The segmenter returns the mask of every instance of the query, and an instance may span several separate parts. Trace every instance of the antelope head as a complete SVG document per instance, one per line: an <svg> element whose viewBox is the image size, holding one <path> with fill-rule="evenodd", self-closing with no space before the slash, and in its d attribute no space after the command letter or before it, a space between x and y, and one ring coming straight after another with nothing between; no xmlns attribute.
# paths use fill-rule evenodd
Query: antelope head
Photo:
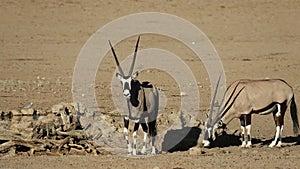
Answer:
<svg viewBox="0 0 300 169"><path fill-rule="evenodd" d="M241 92L244 88L238 89L239 83L235 86L233 90L231 91L229 96L225 98L225 95L223 97L221 106L217 109L215 113L218 113L213 116L214 110L214 106L218 88L219 88L219 85L221 77L220 75L216 87L214 90L214 95L211 103L209 115L207 115L207 118L204 125L204 130L203 139L202 144L203 142L204 147L209 147L211 142L216 138L217 133L219 133L226 128L226 122L222 123L224 122L221 119L225 116L228 111L230 107L235 101Z"/></svg>
<svg viewBox="0 0 300 169"><path fill-rule="evenodd" d="M209 147L211 142L215 140L217 135L219 135L217 134L221 132L217 130L222 129L223 131L226 126L221 122L223 121L217 121L219 122L214 121L214 123L211 118L212 117L207 117L207 119L204 126L204 138L202 142L203 146L205 147Z"/></svg>
<svg viewBox="0 0 300 169"><path fill-rule="evenodd" d="M221 75L218 80L217 84L215 88L213 97L211 102L209 114L208 113L207 118L205 122L204 127L203 139L202 143L204 147L209 147L211 142L216 139L216 129L217 129L222 125L220 120L215 120L219 118L218 117L214 117L215 119L213 119L213 111L214 106L217 93L217 89L218 89L221 77ZM219 110L218 111L219 113Z"/></svg>
<svg viewBox="0 0 300 169"><path fill-rule="evenodd" d="M211 142L215 140L216 138L216 130L218 127L218 125L213 123L212 116L212 110L213 112L212 108L209 113L209 115L207 115L207 118L205 122L204 127L203 139L202 143L204 147L209 147Z"/></svg>
<svg viewBox="0 0 300 169"><path fill-rule="evenodd" d="M137 40L134 53L132 62L129 70L128 75L125 75L123 71L121 66L120 65L117 57L113 47L112 46L111 42L109 40L109 44L111 48L116 63L119 71L119 73L116 73L116 76L120 81L122 85L123 91L123 96L128 100L130 99L131 95L131 89L133 80L138 76L138 72L133 73L133 70L136 58L138 46L140 38L140 35Z"/></svg>

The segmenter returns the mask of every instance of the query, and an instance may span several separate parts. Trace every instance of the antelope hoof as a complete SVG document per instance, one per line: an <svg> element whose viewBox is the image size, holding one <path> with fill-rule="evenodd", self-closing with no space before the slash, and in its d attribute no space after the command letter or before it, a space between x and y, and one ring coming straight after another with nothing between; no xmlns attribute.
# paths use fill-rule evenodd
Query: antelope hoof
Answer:
<svg viewBox="0 0 300 169"><path fill-rule="evenodd" d="M203 147L208 148L210 146L210 142L207 140L203 140L202 145L203 143Z"/></svg>
<svg viewBox="0 0 300 169"><path fill-rule="evenodd" d="M128 154L132 154L132 149L130 145L128 145Z"/></svg>
<svg viewBox="0 0 300 169"><path fill-rule="evenodd" d="M252 144L251 141L249 141L246 146L246 148L252 148Z"/></svg>
<svg viewBox="0 0 300 169"><path fill-rule="evenodd" d="M154 155L158 154L156 152L156 150L153 146L151 154Z"/></svg>
<svg viewBox="0 0 300 169"><path fill-rule="evenodd" d="M135 148L132 152L132 155L137 155L137 152Z"/></svg>
<svg viewBox="0 0 300 169"><path fill-rule="evenodd" d="M142 155L146 155L147 153L146 154L146 149L142 149L141 152Z"/></svg>
<svg viewBox="0 0 300 169"><path fill-rule="evenodd" d="M246 141L243 141L241 146L239 147L245 148L246 146Z"/></svg>
<svg viewBox="0 0 300 169"><path fill-rule="evenodd" d="M276 147L280 147L279 148L282 146L282 142L280 140L276 146Z"/></svg>
<svg viewBox="0 0 300 169"><path fill-rule="evenodd" d="M252 148L252 144L248 144L247 143L246 148Z"/></svg>
<svg viewBox="0 0 300 169"><path fill-rule="evenodd" d="M271 148L275 146L276 144L277 143L273 141L269 146Z"/></svg>

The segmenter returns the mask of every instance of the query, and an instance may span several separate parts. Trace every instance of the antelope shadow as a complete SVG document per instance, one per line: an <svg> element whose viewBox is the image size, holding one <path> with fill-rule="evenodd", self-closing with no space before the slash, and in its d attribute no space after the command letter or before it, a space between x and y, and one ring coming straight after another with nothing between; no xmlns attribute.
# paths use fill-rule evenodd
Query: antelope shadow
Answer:
<svg viewBox="0 0 300 169"><path fill-rule="evenodd" d="M221 147L221 148L233 146L240 146L242 142L241 141L240 136L233 134L228 134L225 132L224 132L215 139L211 144L210 148L217 147ZM285 143L294 143L294 145L300 145L300 135L298 136L291 136L282 138L282 142ZM275 139L262 140L257 138L253 138L251 139L252 145L259 145L263 146L268 145Z"/></svg>
<svg viewBox="0 0 300 169"><path fill-rule="evenodd" d="M295 145L300 145L300 135L296 136L293 137L291 136L283 138L282 141L285 143L295 143Z"/></svg>
<svg viewBox="0 0 300 169"><path fill-rule="evenodd" d="M213 142L211 142L210 148L218 147L223 148L233 146L240 146L242 144L241 137L239 135L233 134L229 134L224 131L219 135L216 138ZM251 139L252 145L258 144L262 142L261 139L253 138Z"/></svg>
<svg viewBox="0 0 300 169"><path fill-rule="evenodd" d="M201 129L197 127L184 127L181 129L175 130L171 130L166 133L164 137L164 139L162 143L162 151L168 152L185 151L189 150L192 147L196 146L198 142L199 137L201 132Z"/></svg>
<svg viewBox="0 0 300 169"><path fill-rule="evenodd" d="M197 146L200 135L202 130L200 128L196 127L184 127L184 128L176 130L171 130L166 133L164 137L164 139L162 143L162 151L169 152L186 151L195 146ZM242 144L240 136L235 134L229 134L225 132L222 132L221 134L217 136L215 140L211 143L210 148L213 148L218 147L223 148L233 146L239 146ZM288 137L282 138L282 142L285 143L296 143L293 145L300 145L300 135L294 137L290 136ZM260 139L256 138L252 138L251 141L252 141L252 145L269 145L273 140L274 139L269 139L264 141ZM182 136L185 135L184 137Z"/></svg>
<svg viewBox="0 0 300 169"><path fill-rule="evenodd" d="M284 143L288 143L290 144L294 143L294 145L300 145L300 135L296 136L290 136L282 138L282 142ZM268 145L275 139L271 138L273 139L269 139L261 142L263 143L260 144L264 145Z"/></svg>

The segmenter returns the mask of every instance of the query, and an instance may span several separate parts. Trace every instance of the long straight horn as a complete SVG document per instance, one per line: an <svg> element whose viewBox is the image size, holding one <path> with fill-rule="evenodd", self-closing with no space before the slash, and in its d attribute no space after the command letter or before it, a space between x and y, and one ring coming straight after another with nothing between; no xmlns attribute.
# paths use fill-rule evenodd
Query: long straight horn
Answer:
<svg viewBox="0 0 300 169"><path fill-rule="evenodd" d="M239 81L238 83L235 87L230 96L227 100L226 102L221 109L218 110L219 113L217 119L216 117L216 121L220 120L223 116L230 108L234 103L236 99L237 99L239 95L245 87L243 87L236 92L237 89L239 85Z"/></svg>
<svg viewBox="0 0 300 169"><path fill-rule="evenodd" d="M213 108L215 103L218 87L219 89L219 85L221 78L221 73L220 75L217 82L216 86L214 90L214 93L212 101L211 100L210 111L208 117L208 121L211 122L212 118Z"/></svg>
<svg viewBox="0 0 300 169"><path fill-rule="evenodd" d="M129 70L129 75L128 73L129 76L132 75L133 70L136 58L138 47L140 39L140 35L137 40L134 53L132 62Z"/></svg>
<svg viewBox="0 0 300 169"><path fill-rule="evenodd" d="M118 69L121 75L122 74L124 77L124 73L120 65L117 57L113 47L112 46L111 42L110 41L109 39L108 41L110 46L115 59Z"/></svg>

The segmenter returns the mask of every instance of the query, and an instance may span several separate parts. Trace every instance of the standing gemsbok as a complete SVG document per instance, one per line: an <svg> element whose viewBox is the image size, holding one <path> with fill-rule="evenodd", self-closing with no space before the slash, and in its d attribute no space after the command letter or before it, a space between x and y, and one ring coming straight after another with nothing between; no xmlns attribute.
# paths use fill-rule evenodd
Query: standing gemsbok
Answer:
<svg viewBox="0 0 300 169"><path fill-rule="evenodd" d="M124 116L124 131L125 137L128 147L128 153L135 155L137 154L136 145L137 132L140 124L141 124L144 134L143 147L141 151L142 154L146 154L146 150L147 136L149 132L152 149L152 154L156 154L155 141L155 137L157 133L156 124L156 120L158 113L158 106L159 100L158 92L157 88L148 82L144 82L140 83L139 81L135 79L138 75L138 72L132 73L134 66L137 53L140 36L139 36L136 44L132 62L129 71L128 75L125 75L120 65L117 57L113 47L112 46L110 40L109 43L119 71L119 73L116 73L116 76L121 82L123 90L123 95L126 99L129 113L128 116ZM135 124L134 123L133 138L133 144L132 146L128 137L129 129L128 131L129 123L129 119L134 120Z"/></svg>
<svg viewBox="0 0 300 169"><path fill-rule="evenodd" d="M215 101L215 96L213 97L210 110L210 113L205 123L203 143L205 147L209 146L211 141L215 140L216 129L221 128L225 128L228 123L235 118L239 118L241 124L242 134L241 132L242 142L242 147L252 147L250 132L251 128L251 114L255 114L264 115L272 113L273 115L276 127L276 132L275 137L269 147L279 146L280 147L282 143L281 141L284 121L285 112L290 104L290 112L293 123L293 129L295 134L298 134L299 124L297 114L297 108L295 102L293 90L290 85L283 80L279 79L266 79L264 80L240 80L236 81L229 86L226 91L221 105L215 117L212 117L213 110L213 105ZM219 80L215 92L216 94L220 79Z"/></svg>

